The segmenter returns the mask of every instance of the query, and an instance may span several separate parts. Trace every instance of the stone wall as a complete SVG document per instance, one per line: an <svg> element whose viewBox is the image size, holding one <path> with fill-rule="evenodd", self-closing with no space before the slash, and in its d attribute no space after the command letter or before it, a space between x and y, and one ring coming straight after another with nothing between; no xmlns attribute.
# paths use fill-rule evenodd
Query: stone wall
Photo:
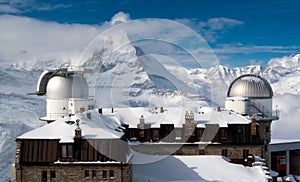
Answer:
<svg viewBox="0 0 300 182"><path fill-rule="evenodd" d="M27 182L28 181L42 181L42 172L46 170L47 176L47 182L51 182L50 175L51 171L55 171L56 181L59 182L70 182L68 181L77 182L108 181L112 182L131 181L131 165L116 165L112 164L104 165L97 165L93 164L89 165L84 165L60 164L54 164L56 165L44 166L35 165L33 166L22 166L17 172L17 177L18 175L17 181ZM107 178L103 178L103 170L106 170L107 174ZM110 170L114 170L114 176L110 178ZM92 171L96 171L96 176L93 178ZM89 171L89 176L85 177L86 170Z"/></svg>
<svg viewBox="0 0 300 182"><path fill-rule="evenodd" d="M210 146L205 148L205 155L222 155L222 149L226 149L227 151L227 156L228 158L237 159L242 159L244 158L243 153L244 149L248 149L249 151L249 155L262 156L262 146L260 145L225 145L227 146L221 145L210 145Z"/></svg>
<svg viewBox="0 0 300 182"><path fill-rule="evenodd" d="M258 124L259 122L259 126L258 128L260 137L264 144L262 155L262 156L266 161L267 164L269 164L269 144L271 140L271 125L272 121L259 121Z"/></svg>
<svg viewBox="0 0 300 182"><path fill-rule="evenodd" d="M146 144L132 145L131 147L136 151L147 154L160 155L169 155L173 154L182 155L199 155L200 151L198 150L204 150L204 155L222 155L222 149L226 149L227 151L227 157L229 158L242 159L244 158L243 153L244 148L249 150L249 155L262 156L263 154L263 145L231 145L211 144L207 145L189 144L178 144L180 143L174 144L170 144L165 143L167 144Z"/></svg>

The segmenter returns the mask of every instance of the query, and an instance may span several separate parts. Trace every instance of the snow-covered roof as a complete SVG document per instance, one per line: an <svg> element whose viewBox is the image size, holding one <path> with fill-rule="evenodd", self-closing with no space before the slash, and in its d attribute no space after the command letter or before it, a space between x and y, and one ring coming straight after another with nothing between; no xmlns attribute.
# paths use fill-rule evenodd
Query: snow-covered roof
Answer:
<svg viewBox="0 0 300 182"><path fill-rule="evenodd" d="M94 110L79 114L77 114L74 116L62 118L41 127L28 132L18 137L17 139L59 139L61 143L67 143L72 142L75 134L76 124L76 120L78 119L80 120L79 125L82 131L82 138L87 139L109 139L120 138L124 134L119 127L119 123L111 117L106 116L99 114L97 111ZM91 114L91 119L87 118L87 113L90 112Z"/></svg>
<svg viewBox="0 0 300 182"><path fill-rule="evenodd" d="M163 108L163 112L160 112L161 108L153 109L155 108L138 107L133 108L114 108L114 112L112 114L110 109L103 109L103 115L109 115L114 118L120 121L121 123L128 124L130 128L135 128L139 124L141 115L145 118L145 124L151 124L151 128L156 128L160 127L160 124L173 124L177 128L182 127L185 121L185 115L188 110L189 114L192 110L194 116L195 122L199 128L203 127L207 124L219 124L219 127L226 127L230 124L249 124L252 120L247 116L243 116L233 112L223 109L219 109L211 107L202 107L198 109L183 108L179 107L167 108Z"/></svg>
<svg viewBox="0 0 300 182"><path fill-rule="evenodd" d="M82 137L86 139L102 139L119 138L124 134L121 130L120 125L121 123L128 124L132 128L136 128L142 114L145 119L145 124L151 124L151 128L159 128L161 124L174 124L174 127L180 128L185 121L185 116L187 109L178 107L174 108L164 108L162 113L160 112L161 108L157 109L154 109L143 107L137 108L114 108L112 113L112 108L106 109L102 109L102 114L100 114L95 110L89 111L69 117L59 119L51 123L26 133L18 137L18 139L59 139L61 143L73 142L74 134L75 136L76 120L80 119L80 127L82 130ZM208 107L203 107L193 112L195 121L198 127L205 127L206 124L217 124L221 127L226 127L230 124L248 124L251 122L250 118L222 109L217 110L216 108ZM87 113L91 112L91 119L87 118Z"/></svg>
<svg viewBox="0 0 300 182"><path fill-rule="evenodd" d="M220 156L207 155L185 156L154 156L139 155L134 154L133 161L133 181L267 181L267 176L264 171L260 166L251 167L247 167L242 165L230 163L227 158ZM148 158L148 162L144 161ZM142 160L145 163L141 163Z"/></svg>
<svg viewBox="0 0 300 182"><path fill-rule="evenodd" d="M280 144L296 143L300 143L300 139L272 139L270 143L271 145Z"/></svg>

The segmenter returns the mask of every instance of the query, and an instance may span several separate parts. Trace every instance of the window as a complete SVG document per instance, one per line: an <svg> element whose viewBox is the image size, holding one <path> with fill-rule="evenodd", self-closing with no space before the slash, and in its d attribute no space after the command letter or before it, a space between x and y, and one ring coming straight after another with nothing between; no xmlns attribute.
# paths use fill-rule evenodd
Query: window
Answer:
<svg viewBox="0 0 300 182"><path fill-rule="evenodd" d="M257 122L253 121L251 123L251 133L252 135L256 135L257 134L256 127L256 123Z"/></svg>
<svg viewBox="0 0 300 182"><path fill-rule="evenodd" d="M114 170L109 170L109 174L110 178L114 178Z"/></svg>
<svg viewBox="0 0 300 182"><path fill-rule="evenodd" d="M54 171L50 171L50 181L52 182L56 182L56 172Z"/></svg>
<svg viewBox="0 0 300 182"><path fill-rule="evenodd" d="M199 139L200 141L203 134L204 129L203 131L203 129L199 129L197 133L197 135L198 141Z"/></svg>
<svg viewBox="0 0 300 182"><path fill-rule="evenodd" d="M286 164L286 159L279 159L278 162L278 164Z"/></svg>
<svg viewBox="0 0 300 182"><path fill-rule="evenodd" d="M73 146L72 145L68 145L68 150L67 154L69 155L66 155L70 158L74 157L73 156Z"/></svg>
<svg viewBox="0 0 300 182"><path fill-rule="evenodd" d="M62 157L65 157L63 158L67 157L67 146L66 145L62 145Z"/></svg>
<svg viewBox="0 0 300 182"><path fill-rule="evenodd" d="M102 172L102 178L107 178L107 172L108 171L104 170Z"/></svg>
<svg viewBox="0 0 300 182"><path fill-rule="evenodd" d="M73 145L69 144L64 144L60 147L63 147L61 149L62 153L62 157L65 158L73 158Z"/></svg>
<svg viewBox="0 0 300 182"><path fill-rule="evenodd" d="M101 150L101 154L106 155L107 155L107 145L108 144L104 143L103 142Z"/></svg>
<svg viewBox="0 0 300 182"><path fill-rule="evenodd" d="M227 149L222 149L222 156L228 157L227 156Z"/></svg>
<svg viewBox="0 0 300 182"><path fill-rule="evenodd" d="M205 155L205 150L203 149L199 149L199 155Z"/></svg>
<svg viewBox="0 0 300 182"><path fill-rule="evenodd" d="M145 133L144 130L145 129L140 129L139 134L139 136L143 138L145 134L143 133Z"/></svg>
<svg viewBox="0 0 300 182"><path fill-rule="evenodd" d="M47 182L47 171L41 171L41 181L43 182Z"/></svg>
<svg viewBox="0 0 300 182"><path fill-rule="evenodd" d="M159 140L159 130L153 130L153 140Z"/></svg>
<svg viewBox="0 0 300 182"><path fill-rule="evenodd" d="M264 148L265 152L269 151L268 150L268 145L266 144L265 143Z"/></svg>
<svg viewBox="0 0 300 182"><path fill-rule="evenodd" d="M225 128L221 128L220 131L220 138L223 139L227 139L227 130Z"/></svg>
<svg viewBox="0 0 300 182"><path fill-rule="evenodd" d="M85 170L84 173L85 178L89 178L90 174L89 175L89 170Z"/></svg>
<svg viewBox="0 0 300 182"><path fill-rule="evenodd" d="M243 149L243 158L246 159L248 158L249 154L249 149Z"/></svg>
<svg viewBox="0 0 300 182"><path fill-rule="evenodd" d="M182 130L180 129L175 129L175 139L177 140L181 140L182 138Z"/></svg>
<svg viewBox="0 0 300 182"><path fill-rule="evenodd" d="M97 178L96 170L92 170L92 177L93 179Z"/></svg>

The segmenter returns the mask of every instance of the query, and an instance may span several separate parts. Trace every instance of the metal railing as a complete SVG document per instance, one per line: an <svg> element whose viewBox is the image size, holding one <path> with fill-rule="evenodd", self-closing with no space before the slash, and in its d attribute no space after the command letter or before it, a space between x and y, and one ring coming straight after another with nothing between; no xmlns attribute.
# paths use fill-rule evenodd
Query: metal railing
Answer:
<svg viewBox="0 0 300 182"><path fill-rule="evenodd" d="M249 112L248 112L250 116L255 115L262 115L262 117L275 119L279 119L279 114L280 114L279 110L275 109L277 110L271 110L271 111L265 107L265 106L258 102L254 100L250 100L248 104L248 108Z"/></svg>

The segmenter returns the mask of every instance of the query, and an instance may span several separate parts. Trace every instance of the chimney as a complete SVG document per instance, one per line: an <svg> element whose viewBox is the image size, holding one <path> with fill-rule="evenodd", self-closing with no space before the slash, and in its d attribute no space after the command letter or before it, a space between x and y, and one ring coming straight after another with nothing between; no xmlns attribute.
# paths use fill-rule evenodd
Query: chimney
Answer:
<svg viewBox="0 0 300 182"><path fill-rule="evenodd" d="M251 119L251 135L257 135L256 126L256 120L255 116L252 116Z"/></svg>
<svg viewBox="0 0 300 182"><path fill-rule="evenodd" d="M139 127L140 129L144 129L145 127L145 120L143 116L144 115L141 115L140 120Z"/></svg>
<svg viewBox="0 0 300 182"><path fill-rule="evenodd" d="M112 106L111 111L112 114L114 112L114 108Z"/></svg>
<svg viewBox="0 0 300 182"><path fill-rule="evenodd" d="M189 113L187 110L185 116L184 132L185 139L186 139L187 141L190 136L194 136L195 134L194 132L195 128L194 115L192 111Z"/></svg>
<svg viewBox="0 0 300 182"><path fill-rule="evenodd" d="M164 111L163 107L160 108L160 113L163 113Z"/></svg>
<svg viewBox="0 0 300 182"><path fill-rule="evenodd" d="M80 120L78 119L77 118L76 122L75 137L73 138L78 139L80 139L82 136L82 132L80 131L82 131L79 125Z"/></svg>

